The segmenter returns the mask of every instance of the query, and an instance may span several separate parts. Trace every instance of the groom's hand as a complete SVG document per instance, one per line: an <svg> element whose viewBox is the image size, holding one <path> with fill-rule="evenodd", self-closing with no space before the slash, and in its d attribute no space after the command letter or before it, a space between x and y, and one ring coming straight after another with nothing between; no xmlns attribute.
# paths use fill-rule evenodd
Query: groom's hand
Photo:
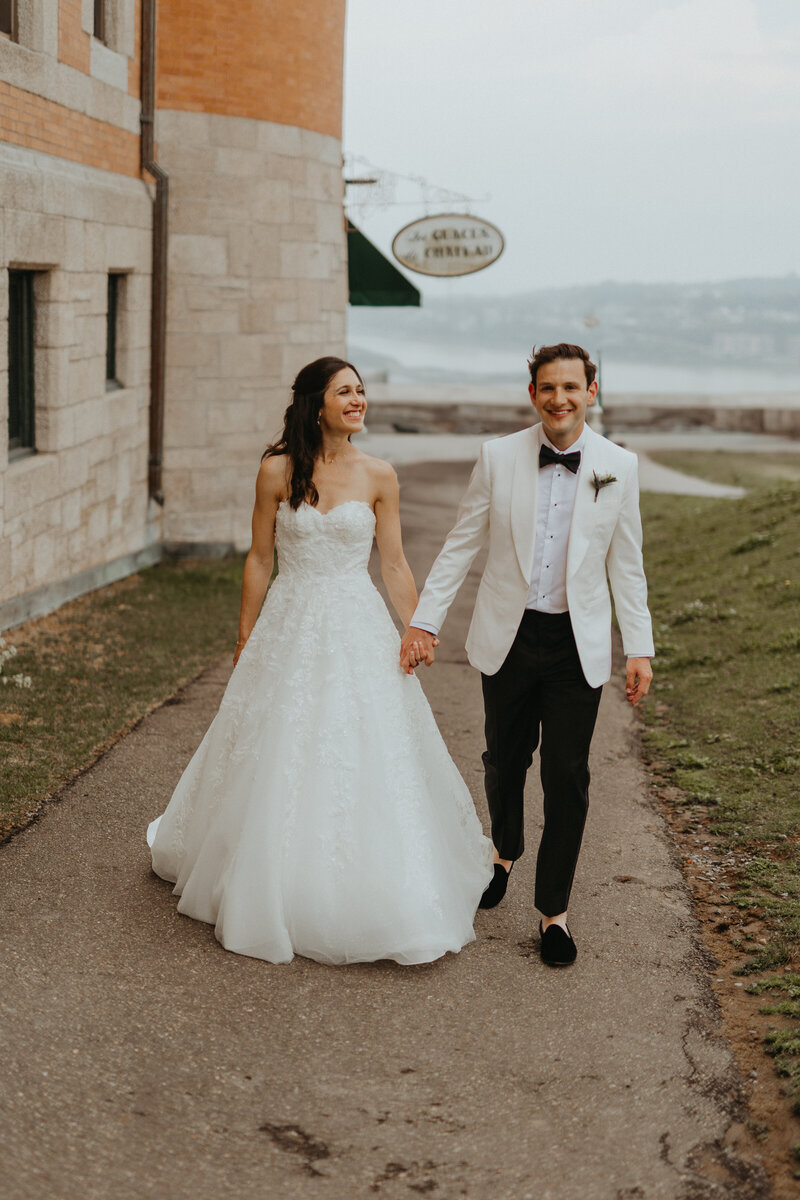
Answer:
<svg viewBox="0 0 800 1200"><path fill-rule="evenodd" d="M634 706L647 694L653 677L653 673L649 658L629 658L627 659L626 680L626 698Z"/></svg>
<svg viewBox="0 0 800 1200"><path fill-rule="evenodd" d="M409 674L413 674L415 667L424 661L428 667L435 661L435 647L439 645L439 639L427 631L411 626L404 635L401 642L400 657L400 663L403 670Z"/></svg>

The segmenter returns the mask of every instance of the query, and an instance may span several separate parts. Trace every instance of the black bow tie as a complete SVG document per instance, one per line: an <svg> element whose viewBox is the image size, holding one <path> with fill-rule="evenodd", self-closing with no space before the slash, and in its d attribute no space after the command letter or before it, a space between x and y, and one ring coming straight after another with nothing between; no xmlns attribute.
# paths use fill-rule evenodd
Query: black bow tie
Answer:
<svg viewBox="0 0 800 1200"><path fill-rule="evenodd" d="M540 448L539 457L539 465L540 467L556 464L562 465L573 474L577 474L581 459L581 452L579 451L563 454L556 453L547 444L542 444Z"/></svg>

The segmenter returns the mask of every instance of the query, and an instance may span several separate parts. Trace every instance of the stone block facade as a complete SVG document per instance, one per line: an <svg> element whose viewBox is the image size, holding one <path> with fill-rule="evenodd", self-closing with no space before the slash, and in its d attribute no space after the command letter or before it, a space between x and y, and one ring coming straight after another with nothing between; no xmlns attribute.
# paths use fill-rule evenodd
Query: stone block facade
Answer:
<svg viewBox="0 0 800 1200"><path fill-rule="evenodd" d="M159 160L170 175L170 266L164 468L164 540L178 546L200 541L247 549L256 475L262 450L280 429L292 379L305 363L323 354L344 354L347 287L340 142L335 137L270 122L208 113L160 111L157 120Z"/></svg>
<svg viewBox="0 0 800 1200"><path fill-rule="evenodd" d="M0 38L0 628L55 606L61 600L126 571L158 554L160 514L151 512L147 494L152 196L139 167L139 0L107 0L107 42L93 38L94 0L44 0L36 5L19 5L17 39ZM9 269L33 271L33 379L35 452L8 456L8 347ZM108 273L118 273L117 386L106 385Z"/></svg>
<svg viewBox="0 0 800 1200"><path fill-rule="evenodd" d="M159 537L158 517L148 513L147 481L152 200L144 183L0 143L0 196L3 266L34 270L35 353L34 374L36 453L9 461L7 412L8 270L0 271L0 343L2 347L0 401L0 604L125 556L134 556ZM117 376L121 386L106 390L106 315L109 271L121 273L117 330Z"/></svg>
<svg viewBox="0 0 800 1200"><path fill-rule="evenodd" d="M340 141L345 0L299 0L294 5L207 0L159 0L156 71L156 157L170 178L162 508L148 498L154 185L141 166L140 92L142 0L103 0L104 28L98 36L96 0L43 0L35 5L19 3L16 37L0 36L0 630L56 606L59 602L157 558L164 543L189 549L247 548L256 471L262 450L279 429L293 378L304 362L325 353L344 353L347 279ZM34 380L35 446L9 454L8 322L10 269L34 272ZM108 273L117 274L116 383L106 381Z"/></svg>

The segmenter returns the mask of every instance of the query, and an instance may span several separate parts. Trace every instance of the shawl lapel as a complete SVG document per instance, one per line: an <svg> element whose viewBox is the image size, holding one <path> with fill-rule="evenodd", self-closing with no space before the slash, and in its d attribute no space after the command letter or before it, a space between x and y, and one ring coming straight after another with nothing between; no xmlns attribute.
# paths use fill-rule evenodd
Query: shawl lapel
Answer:
<svg viewBox="0 0 800 1200"><path fill-rule="evenodd" d="M570 527L567 555L567 579L578 570L589 546L599 510L598 506L594 501L594 492L591 486L593 471L598 469L598 451L602 449L603 439L587 426L584 447L577 476L577 487Z"/></svg>
<svg viewBox="0 0 800 1200"><path fill-rule="evenodd" d="M527 431L525 436L519 439L519 445L513 466L513 475L511 489L511 534L517 558L524 580L529 584L532 570L536 528L539 465L538 458L541 441L540 435L541 425L537 424Z"/></svg>

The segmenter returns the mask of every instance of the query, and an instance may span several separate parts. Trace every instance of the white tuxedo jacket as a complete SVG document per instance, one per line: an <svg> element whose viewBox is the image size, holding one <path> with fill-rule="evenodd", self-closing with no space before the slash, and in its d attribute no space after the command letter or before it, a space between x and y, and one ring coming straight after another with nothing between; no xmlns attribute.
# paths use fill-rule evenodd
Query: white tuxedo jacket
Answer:
<svg viewBox="0 0 800 1200"><path fill-rule="evenodd" d="M411 622L442 627L448 610L478 551L488 542L488 554L465 647L471 664L488 676L498 672L514 640L528 600L535 543L541 423L526 430L484 443L458 512L456 523L431 569ZM587 426L568 541L566 589L571 622L583 671L588 683L595 688L608 680L611 670L611 605L607 576L610 583L626 655L654 654L641 547L642 534L638 500L637 456L596 434ZM600 489L596 500L592 476L615 475L617 481Z"/></svg>

